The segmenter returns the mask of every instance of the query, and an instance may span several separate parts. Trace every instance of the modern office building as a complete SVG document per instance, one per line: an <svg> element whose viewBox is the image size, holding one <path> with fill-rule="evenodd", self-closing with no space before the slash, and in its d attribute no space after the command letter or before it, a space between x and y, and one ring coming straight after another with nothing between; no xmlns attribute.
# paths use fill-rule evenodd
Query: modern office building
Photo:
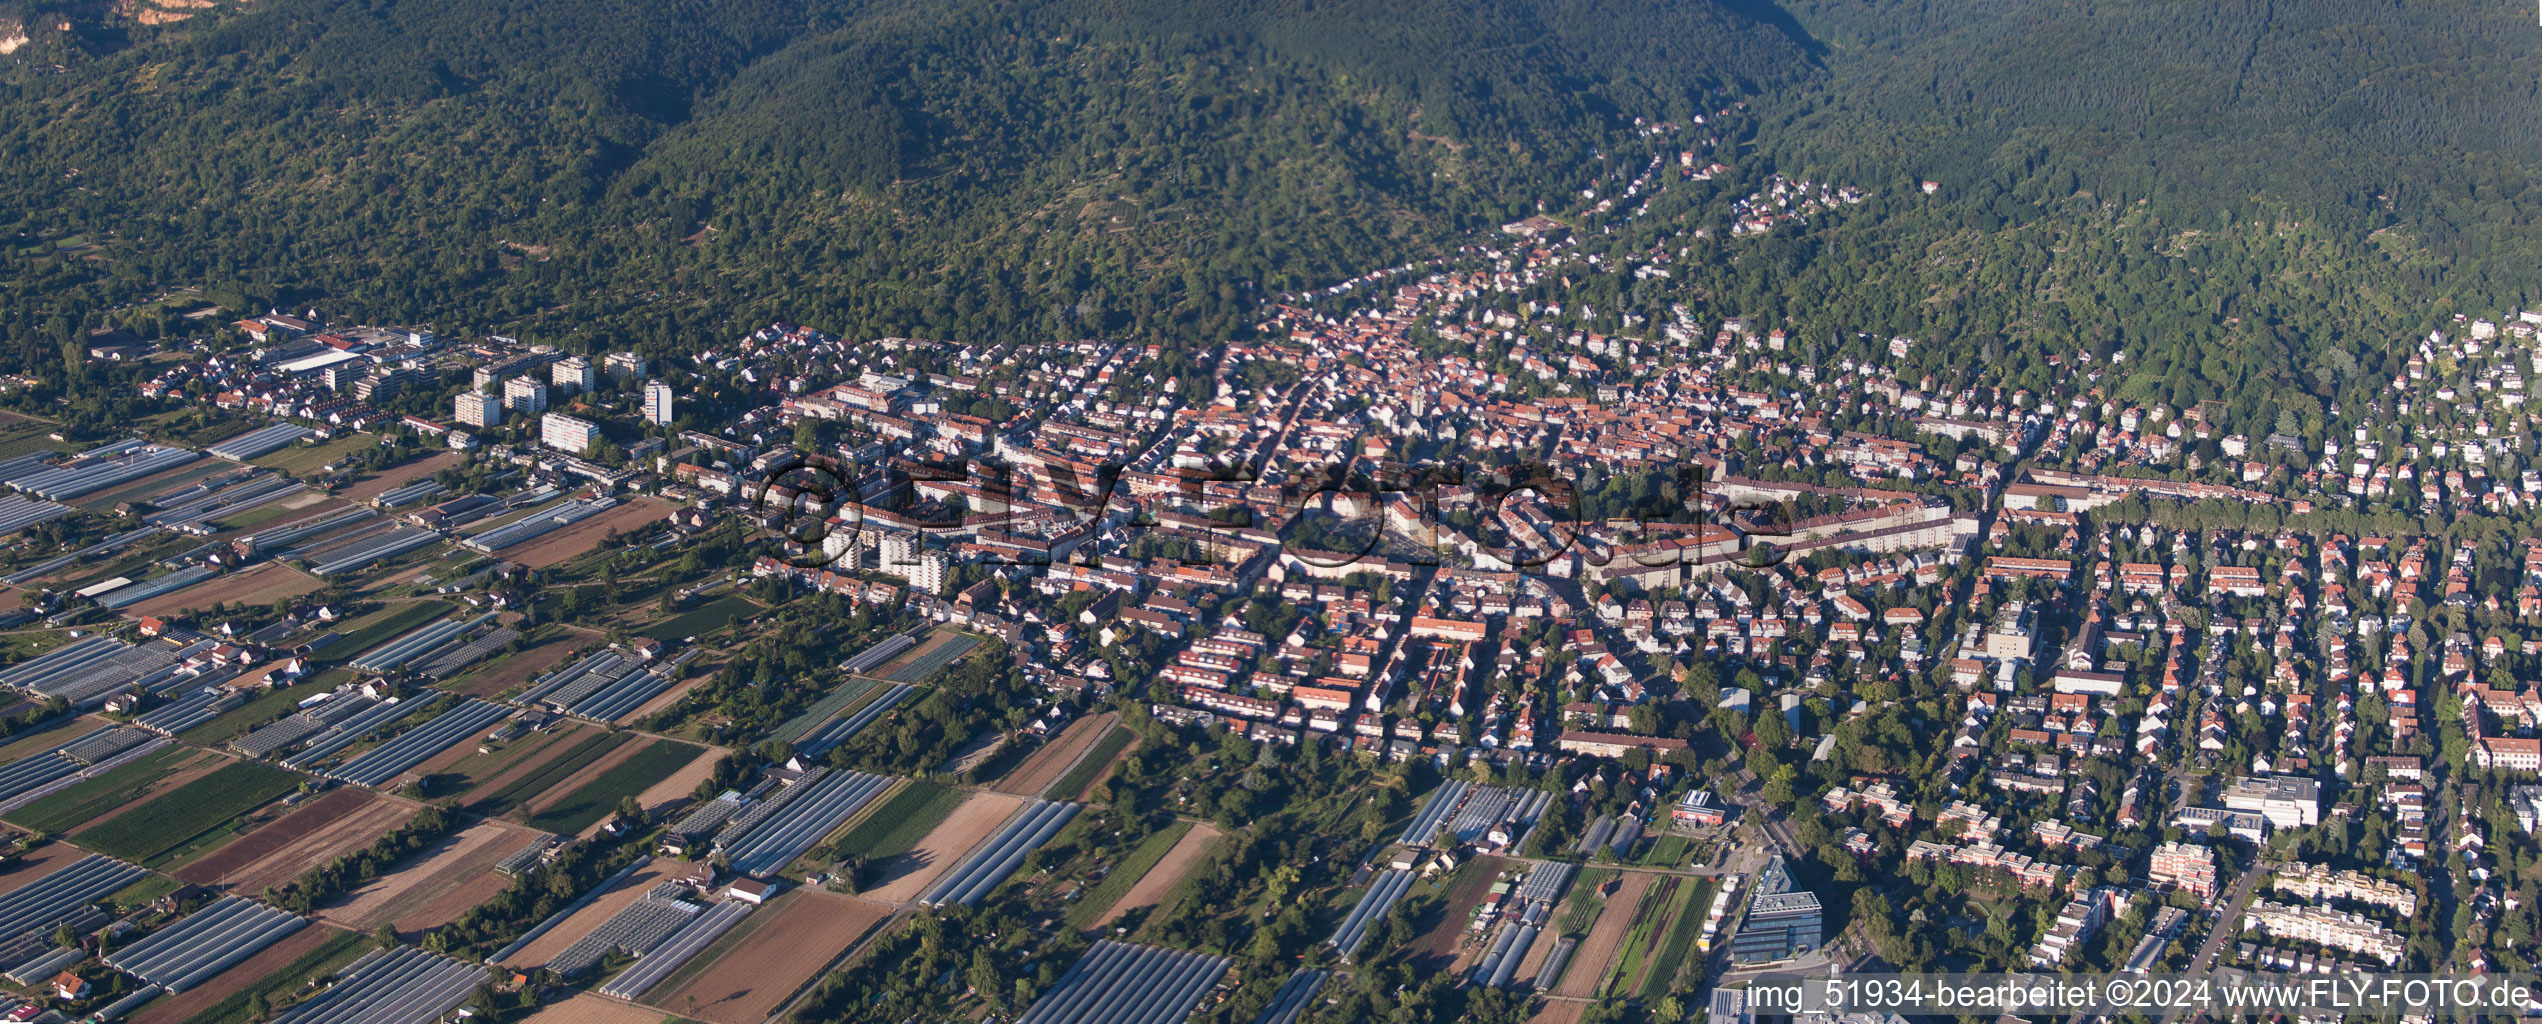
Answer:
<svg viewBox="0 0 2542 1024"><path fill-rule="evenodd" d="M1735 964L1756 964L1787 960L1818 947L1821 940L1822 908L1815 894L1797 889L1784 858L1776 853L1759 874L1749 911L1730 945L1730 956Z"/></svg>

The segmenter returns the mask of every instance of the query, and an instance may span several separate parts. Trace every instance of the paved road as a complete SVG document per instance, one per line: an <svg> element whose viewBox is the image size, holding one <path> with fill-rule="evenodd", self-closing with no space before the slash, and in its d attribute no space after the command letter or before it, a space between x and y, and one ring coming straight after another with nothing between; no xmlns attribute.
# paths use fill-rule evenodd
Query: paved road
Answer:
<svg viewBox="0 0 2542 1024"><path fill-rule="evenodd" d="M2224 944L2237 934L2242 913L2253 895L2262 871L2256 855L2252 864L2235 882L2227 894L2223 910L2211 927L2207 937L2198 949L2186 973L2193 975L2201 974L2211 969ZM2160 1018L2161 1024L2168 1024L2179 1016L2181 1010L2173 1007Z"/></svg>

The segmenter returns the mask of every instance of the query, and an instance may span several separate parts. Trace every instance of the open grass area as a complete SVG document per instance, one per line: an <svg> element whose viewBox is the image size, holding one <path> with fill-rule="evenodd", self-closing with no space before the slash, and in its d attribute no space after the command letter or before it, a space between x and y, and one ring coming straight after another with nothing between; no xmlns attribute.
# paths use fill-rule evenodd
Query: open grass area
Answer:
<svg viewBox="0 0 2542 1024"><path fill-rule="evenodd" d="M643 634L668 643L681 641L690 636L702 636L738 621L749 619L763 610L760 606L735 593L722 597L646 628Z"/></svg>
<svg viewBox="0 0 2542 1024"><path fill-rule="evenodd" d="M1688 846L1688 840L1684 837L1671 834L1661 834L1647 845L1636 861L1639 865L1654 867L1676 867L1684 859Z"/></svg>
<svg viewBox="0 0 2542 1024"><path fill-rule="evenodd" d="M258 994L264 995L268 1001L276 1001L298 990L306 979L334 972L374 947L369 937L350 932L341 932L285 967L256 981L187 1019L181 1024L245 1024L254 1018Z"/></svg>
<svg viewBox="0 0 2542 1024"><path fill-rule="evenodd" d="M83 847L136 862L148 862L184 845L253 809L299 788L303 778L295 773L256 762L233 762L184 786L168 792L75 835L74 840Z"/></svg>
<svg viewBox="0 0 2542 1024"><path fill-rule="evenodd" d="M634 734L619 732L595 732L561 755L512 781L499 790L482 795L470 803L471 811L490 816L499 815L555 785L632 738Z"/></svg>
<svg viewBox="0 0 2542 1024"><path fill-rule="evenodd" d="M659 739L616 766L611 767L554 804L527 819L527 824L539 829L567 835L579 832L614 810L623 798L634 796L691 762L703 751L699 746Z"/></svg>
<svg viewBox="0 0 2542 1024"><path fill-rule="evenodd" d="M1617 988L1640 976L1645 962L1649 960L1661 937L1661 928L1688 911L1687 902L1700 886L1674 875L1664 877L1651 888L1638 908L1624 946L1614 963L1607 985L1608 994L1616 994Z"/></svg>
<svg viewBox="0 0 2542 1024"><path fill-rule="evenodd" d="M1116 865L1107 876L1067 912L1068 927L1079 930L1090 928L1169 852L1193 826L1190 822L1179 821L1148 836Z"/></svg>
<svg viewBox="0 0 2542 1024"><path fill-rule="evenodd" d="M193 757L198 751L182 745L172 745L63 790L50 794L6 815L7 822L37 832L60 834L131 801L145 787L168 775L178 763Z"/></svg>
<svg viewBox="0 0 2542 1024"><path fill-rule="evenodd" d="M911 781L844 835L831 848L831 857L840 860L862 856L871 864L909 851L968 797L964 791L924 781Z"/></svg>
<svg viewBox="0 0 2542 1024"><path fill-rule="evenodd" d="M169 875L153 873L108 896L107 900L117 907L132 910L144 907L154 900L173 892L183 884Z"/></svg>
<svg viewBox="0 0 2542 1024"><path fill-rule="evenodd" d="M1084 791L1092 785L1096 778L1135 738L1135 734L1126 727L1115 724L1107 732L1068 772L1055 782L1047 793L1048 799L1073 800L1081 798Z"/></svg>

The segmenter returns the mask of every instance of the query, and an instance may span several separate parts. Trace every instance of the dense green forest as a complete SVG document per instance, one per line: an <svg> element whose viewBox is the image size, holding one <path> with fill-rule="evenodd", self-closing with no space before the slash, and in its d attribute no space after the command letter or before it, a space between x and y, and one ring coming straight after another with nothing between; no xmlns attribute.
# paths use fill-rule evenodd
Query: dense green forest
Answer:
<svg viewBox="0 0 2542 1024"><path fill-rule="evenodd" d="M29 38L0 67L0 367L53 370L75 331L111 322L159 335L205 299L235 309L316 304L353 319L677 352L780 317L848 333L982 339L1114 335L1203 344L1243 333L1262 297L1431 253L1674 150L1635 125L1748 105L1715 124L1735 173L1710 187L1677 189L1651 218L1612 225L1615 246L1659 244L1773 171L1875 189L1864 212L1753 240L1712 239L1680 286L1637 297L1771 319L1838 342L1859 330L1938 339L1916 357L1943 371L2038 377L2055 351L2131 351L2140 398L2213 398L2252 378L2282 385L2244 398L2307 414L2379 373L2391 342L2456 309L2484 311L2542 295L2531 163L2542 128L2523 13L2506 5L2345 0L2323 4L1853 0L1258 2L1198 6L1153 0L443 0L248 0L151 27L89 2L0 0L0 29L22 23Z"/></svg>

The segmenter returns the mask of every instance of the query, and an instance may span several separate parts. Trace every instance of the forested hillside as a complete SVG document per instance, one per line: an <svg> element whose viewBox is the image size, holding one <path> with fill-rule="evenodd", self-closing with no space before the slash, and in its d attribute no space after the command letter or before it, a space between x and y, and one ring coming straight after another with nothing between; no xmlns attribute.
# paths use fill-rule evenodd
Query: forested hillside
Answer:
<svg viewBox="0 0 2542 1024"><path fill-rule="evenodd" d="M66 333L101 310L191 284L228 306L321 302L349 317L535 334L602 329L662 347L721 333L729 322L785 316L861 333L1126 333L1198 339L1239 329L1259 292L1347 276L1534 207L1635 116L1690 115L1707 96L1749 91L1800 75L1809 56L1788 25L1703 2L1656 9L1614 2L1243 5L1205 18L1159 2L966 3L588 0L263 0L158 29L106 23L21 50L0 87L0 216L17 252L0 276L9 353L29 366L55 362Z"/></svg>
<svg viewBox="0 0 2542 1024"><path fill-rule="evenodd" d="M1108 334L1198 344L1242 333L1261 297L1426 254L1653 155L1634 125L1747 103L1748 115L1720 124L1741 190L1773 171L1876 189L1871 215L1717 246L1680 297L1821 332L1913 331L1950 367L1990 353L2029 367L2058 349L2210 347L2240 364L2138 370L2132 386L2179 395L2214 391L2244 370L2326 399L2376 366L2375 348L2452 310L2542 298L2533 167L2542 137L2542 62L2512 5L2341 0L2325 4L1860 0L1257 2L1209 6L1152 0L258 0L151 27L95 3L18 0L0 15L71 31L33 33L0 70L0 364L48 368L76 329L112 321L149 333L178 329L177 304L132 306L185 286L233 308L320 303L349 318L675 350L780 316L850 333L984 338ZM1720 218L1728 184L1672 199L1676 218ZM1628 237L1661 238L1671 224L1634 223Z"/></svg>

